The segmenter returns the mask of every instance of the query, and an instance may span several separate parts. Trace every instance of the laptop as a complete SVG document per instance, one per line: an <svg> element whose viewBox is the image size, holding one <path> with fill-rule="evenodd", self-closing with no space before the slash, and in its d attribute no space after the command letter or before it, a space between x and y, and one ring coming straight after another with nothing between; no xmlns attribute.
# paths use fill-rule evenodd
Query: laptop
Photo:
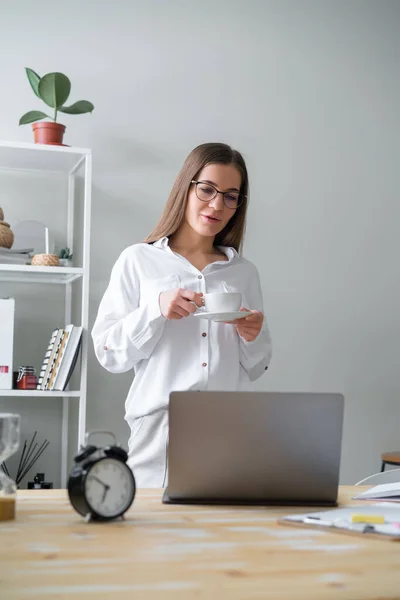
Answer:
<svg viewBox="0 0 400 600"><path fill-rule="evenodd" d="M169 410L168 485L163 494L163 503L226 504L239 504L329 506L337 506L344 408L344 395L333 393L321 393L182 391L171 393Z"/></svg>

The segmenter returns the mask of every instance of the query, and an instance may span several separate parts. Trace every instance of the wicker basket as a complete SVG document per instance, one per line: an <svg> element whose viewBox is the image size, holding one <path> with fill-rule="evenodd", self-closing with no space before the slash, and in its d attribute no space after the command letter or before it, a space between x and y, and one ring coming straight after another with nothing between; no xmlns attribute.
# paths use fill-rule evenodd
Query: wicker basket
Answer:
<svg viewBox="0 0 400 600"><path fill-rule="evenodd" d="M13 244L14 240L14 235L11 229L10 230L10 225L4 221L0 221L0 247L9 248L11 248Z"/></svg>
<svg viewBox="0 0 400 600"><path fill-rule="evenodd" d="M59 258L57 255L53 254L37 254L32 257L31 264L35 266L58 266L60 265Z"/></svg>
<svg viewBox="0 0 400 600"><path fill-rule="evenodd" d="M0 221L3 221L4 217L4 213L1 207L0 208Z"/></svg>

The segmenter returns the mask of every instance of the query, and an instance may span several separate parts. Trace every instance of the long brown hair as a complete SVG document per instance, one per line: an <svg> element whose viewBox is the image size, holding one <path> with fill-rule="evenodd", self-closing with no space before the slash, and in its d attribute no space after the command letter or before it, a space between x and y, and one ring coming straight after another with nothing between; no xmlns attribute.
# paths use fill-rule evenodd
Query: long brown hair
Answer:
<svg viewBox="0 0 400 600"><path fill-rule="evenodd" d="M244 160L241 154L224 143L205 143L194 148L186 159L174 183L160 220L145 242L151 243L166 236L169 237L177 231L184 220L188 194L192 180L196 178L198 173L208 164L230 164L236 167L241 175L241 185L240 192L243 196L243 201L225 227L215 238L214 246L231 246L239 252L242 247L245 227L249 188L247 168Z"/></svg>

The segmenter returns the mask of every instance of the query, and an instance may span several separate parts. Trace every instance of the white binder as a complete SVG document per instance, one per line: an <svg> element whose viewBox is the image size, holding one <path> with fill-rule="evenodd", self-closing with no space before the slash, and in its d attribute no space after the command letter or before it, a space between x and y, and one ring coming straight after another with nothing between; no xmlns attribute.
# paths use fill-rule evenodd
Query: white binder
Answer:
<svg viewBox="0 0 400 600"><path fill-rule="evenodd" d="M13 387L13 356L14 334L15 304L15 298L0 298L0 389L11 390Z"/></svg>

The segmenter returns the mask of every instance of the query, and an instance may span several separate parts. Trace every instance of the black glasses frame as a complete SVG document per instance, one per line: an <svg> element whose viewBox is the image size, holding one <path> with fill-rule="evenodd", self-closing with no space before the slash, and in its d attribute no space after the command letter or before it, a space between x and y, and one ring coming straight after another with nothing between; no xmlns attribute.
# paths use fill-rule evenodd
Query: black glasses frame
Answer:
<svg viewBox="0 0 400 600"><path fill-rule="evenodd" d="M203 202L209 202L215 198L220 193L223 197L223 201L225 206L231 210L235 210L242 204L244 199L248 197L238 192L238 201L237 205L233 208L227 205L225 199L225 194L233 193L229 191L223 192L217 189L214 185L204 181L200 181L192 180L191 183L195 185L195 189L196 195L199 200ZM197 188L199 184L203 184L208 186L214 189L215 193L212 198L208 200L204 200L199 197L198 193Z"/></svg>

